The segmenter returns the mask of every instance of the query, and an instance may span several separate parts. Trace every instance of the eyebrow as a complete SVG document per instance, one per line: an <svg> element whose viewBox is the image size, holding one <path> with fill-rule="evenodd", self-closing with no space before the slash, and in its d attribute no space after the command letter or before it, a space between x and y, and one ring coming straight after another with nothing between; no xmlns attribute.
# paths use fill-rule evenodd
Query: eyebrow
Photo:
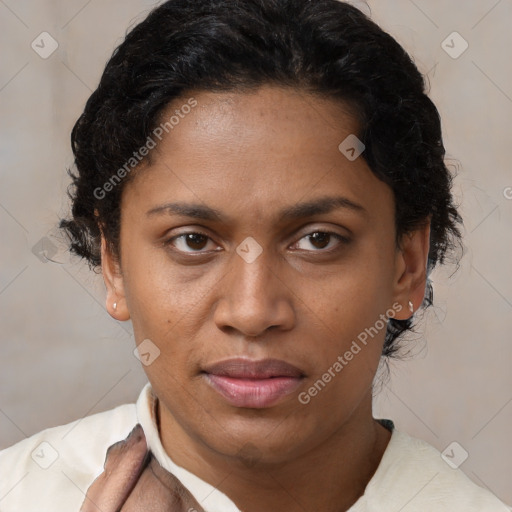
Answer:
<svg viewBox="0 0 512 512"><path fill-rule="evenodd" d="M361 205L345 197L338 196L336 197L321 197L311 201L290 206L281 210L277 216L281 221L293 220L310 217L317 215L329 213L334 210L342 208L364 215L368 214L367 210ZM198 204L178 202L167 203L149 210L145 215L150 216L161 214L174 214L203 220L227 222L231 219L219 210L204 205Z"/></svg>

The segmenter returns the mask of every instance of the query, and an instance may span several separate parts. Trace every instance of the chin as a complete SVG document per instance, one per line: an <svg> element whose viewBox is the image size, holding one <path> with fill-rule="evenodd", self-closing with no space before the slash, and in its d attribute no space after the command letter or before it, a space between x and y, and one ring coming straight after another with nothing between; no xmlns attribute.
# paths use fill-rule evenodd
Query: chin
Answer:
<svg viewBox="0 0 512 512"><path fill-rule="evenodd" d="M220 425L217 430L208 432L206 437L201 436L204 443L212 449L244 467L253 468L260 466L262 469L288 462L302 453L308 451L321 442L318 430L313 424L309 425L302 418L298 420L290 417L281 416L270 420L242 417L222 421L221 425L227 425L224 429Z"/></svg>

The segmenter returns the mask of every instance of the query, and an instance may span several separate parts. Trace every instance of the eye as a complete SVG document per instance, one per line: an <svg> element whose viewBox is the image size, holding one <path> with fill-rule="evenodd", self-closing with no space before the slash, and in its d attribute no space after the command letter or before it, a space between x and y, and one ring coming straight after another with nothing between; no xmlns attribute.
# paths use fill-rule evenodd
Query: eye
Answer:
<svg viewBox="0 0 512 512"><path fill-rule="evenodd" d="M171 245L175 247L179 251L187 253L202 252L209 252L207 251L202 251L208 243L208 241L211 241L210 237L205 234L198 232L191 232L178 235L172 238L165 242L165 245ZM193 249L189 250L186 249Z"/></svg>
<svg viewBox="0 0 512 512"><path fill-rule="evenodd" d="M346 244L350 242L348 238L337 233L322 231L314 231L301 238L295 245L298 249L310 251L313 246L312 252L328 252L335 249L338 245ZM192 254L193 253L205 253L210 251L204 250L210 241L215 246L209 236L200 232L188 232L173 237L164 243L167 245L171 245L180 252ZM302 241L306 241L305 245L309 244L309 247L300 247ZM337 240L339 244L332 244L333 239Z"/></svg>
<svg viewBox="0 0 512 512"><path fill-rule="evenodd" d="M297 246L302 242L300 241L306 240L306 245L309 244L309 246L319 250L313 250L313 252L322 252L322 250L329 251L333 248L332 247L328 247L330 242L334 239L338 241L337 245L346 244L350 241L348 238L337 233L331 232L319 231L315 231L301 238L295 245ZM299 247L298 249L311 250L306 247ZM336 248L336 245L333 246Z"/></svg>

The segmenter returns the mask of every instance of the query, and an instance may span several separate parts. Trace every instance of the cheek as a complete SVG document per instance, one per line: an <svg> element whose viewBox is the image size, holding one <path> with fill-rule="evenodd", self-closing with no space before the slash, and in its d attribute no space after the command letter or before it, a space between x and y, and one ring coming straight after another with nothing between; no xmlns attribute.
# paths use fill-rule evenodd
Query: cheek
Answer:
<svg viewBox="0 0 512 512"><path fill-rule="evenodd" d="M301 404L307 403L319 415L327 408L332 416L338 420L348 416L357 406L371 388L380 361L387 323L379 317L387 312L384 306L381 311L376 305L376 294L382 293L377 284L379 280L365 279L366 286L361 288L361 282L355 274L349 278L333 282L331 286L322 288L322 293L317 296L316 315L307 312L310 332L304 337L310 341L302 347L311 367L307 385L302 395Z"/></svg>
<svg viewBox="0 0 512 512"><path fill-rule="evenodd" d="M390 283L386 273L390 271L374 263L370 265L355 265L349 269L345 269L335 276L323 282L315 290L312 286L308 290L308 301L313 301L312 296L314 292L316 305L313 309L332 332L342 332L354 337L367 327L371 327L391 306L390 302L392 297Z"/></svg>
<svg viewBox="0 0 512 512"><path fill-rule="evenodd" d="M375 251L373 257L362 258L358 261L334 274L313 289L311 285L307 291L303 314L306 319L304 329L309 331L308 339L315 340L313 346L304 346L304 350L309 351L314 365L315 378L321 378L326 371L336 365L333 371L336 375L329 387L336 388L343 387L345 382L350 383L351 379L365 387L371 383L380 360L387 327L387 317L391 307L392 298L389 274L389 261L377 258ZM357 392L352 386L348 393Z"/></svg>
<svg viewBox="0 0 512 512"><path fill-rule="evenodd" d="M186 313L191 311L199 300L197 288L186 282L184 276L191 274L185 272L176 265L171 265L164 250L142 243L137 243L128 238L125 242L126 256L123 261L124 287L127 302L133 324L149 331L167 329L178 322Z"/></svg>
<svg viewBox="0 0 512 512"><path fill-rule="evenodd" d="M198 371L197 361L202 360L207 347L202 341L200 331L208 321L209 309L204 305L219 279L216 271L205 272L196 267L181 268L177 265L172 265L164 251L154 249L145 251L139 247L131 252L125 259L125 293L137 344L143 340L148 339L155 343L160 352L157 361L144 368L149 377L158 381L162 379L172 385L180 381L187 380Z"/></svg>

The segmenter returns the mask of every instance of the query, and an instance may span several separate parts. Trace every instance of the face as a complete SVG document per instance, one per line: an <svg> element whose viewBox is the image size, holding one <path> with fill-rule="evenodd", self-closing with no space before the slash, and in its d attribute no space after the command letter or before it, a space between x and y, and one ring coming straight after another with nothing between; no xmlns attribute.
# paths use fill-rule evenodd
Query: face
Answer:
<svg viewBox="0 0 512 512"><path fill-rule="evenodd" d="M151 153L151 164L139 171L123 190L121 210L120 265L103 248L104 273L110 300L118 303L116 319L132 319L137 344L150 339L148 360L161 353L144 369L160 402L161 436L179 438L228 457L252 444L262 460L277 462L298 456L319 445L350 422L371 419L371 385L378 366L385 333L385 315L406 319L408 298L421 304L428 233L410 237L401 250L395 244L393 191L370 171L363 158L349 159L337 148L348 136L357 132L357 124L340 103L293 90L266 86L253 93L197 92L169 105L167 119L193 95L198 104L179 120Z"/></svg>

